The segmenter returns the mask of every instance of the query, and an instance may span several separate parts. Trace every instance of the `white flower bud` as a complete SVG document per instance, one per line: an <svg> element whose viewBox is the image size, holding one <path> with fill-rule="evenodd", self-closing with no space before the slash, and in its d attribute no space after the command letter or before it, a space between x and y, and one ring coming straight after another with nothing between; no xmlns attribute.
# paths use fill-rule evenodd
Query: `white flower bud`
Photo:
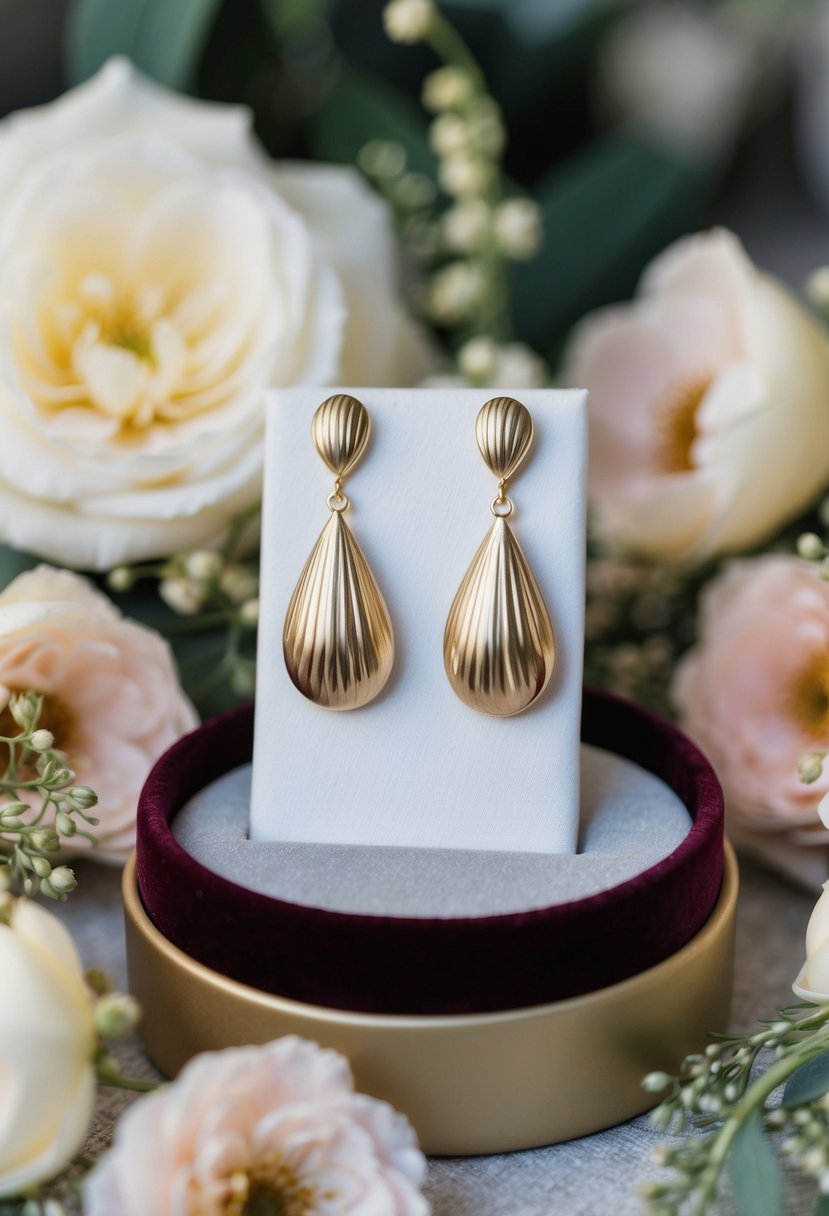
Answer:
<svg viewBox="0 0 829 1216"><path fill-rule="evenodd" d="M445 324L455 324L471 316L485 298L486 282L480 267L471 262L455 261L437 272L432 279L427 300L429 310L434 319Z"/></svg>
<svg viewBox="0 0 829 1216"><path fill-rule="evenodd" d="M809 278L806 285L806 294L813 305L820 310L829 309L829 265L818 269Z"/></svg>
<svg viewBox="0 0 829 1216"><path fill-rule="evenodd" d="M810 752L801 757L798 763L798 775L801 781L806 784L811 784L818 780L822 775L823 767L824 753L820 752Z"/></svg>
<svg viewBox="0 0 829 1216"><path fill-rule="evenodd" d="M808 532L800 535L797 541L797 550L799 555L806 560L819 560L823 558L825 554L825 547L820 537L815 532Z"/></svg>
<svg viewBox="0 0 829 1216"><path fill-rule="evenodd" d="M486 243L490 235L492 210L483 199L468 199L455 204L446 211L442 220L442 231L445 244L452 251L465 253L479 251Z"/></svg>
<svg viewBox="0 0 829 1216"><path fill-rule="evenodd" d="M469 115L469 132L472 143L476 150L489 157L498 157L503 150L506 140L506 134L499 106L490 98L482 97L475 104Z"/></svg>
<svg viewBox="0 0 829 1216"><path fill-rule="evenodd" d="M33 750L39 752L44 752L53 748L55 741L54 736L51 731L44 729L38 729L33 734L29 742L29 747Z"/></svg>
<svg viewBox="0 0 829 1216"><path fill-rule="evenodd" d="M482 194L490 183L491 177L491 166L484 160L466 153L457 153L445 158L439 166L439 180L446 192L454 196L463 197Z"/></svg>
<svg viewBox="0 0 829 1216"><path fill-rule="evenodd" d="M52 868L51 864L47 859L40 856L34 856L29 859L34 873L41 879L49 879L52 872Z"/></svg>
<svg viewBox="0 0 829 1216"><path fill-rule="evenodd" d="M98 796L94 790L87 786L83 785L79 785L72 788L67 795L68 800L73 808L78 810L85 811L97 805L98 801Z"/></svg>
<svg viewBox="0 0 829 1216"><path fill-rule="evenodd" d="M240 604L257 596L259 587L259 580L257 574L251 569L241 565L228 565L222 573L219 584L220 588L225 595L235 603Z"/></svg>
<svg viewBox="0 0 829 1216"><path fill-rule="evenodd" d="M657 1093L663 1091L670 1083L670 1078L665 1072L659 1071L648 1073L641 1083L642 1088L649 1093Z"/></svg>
<svg viewBox="0 0 829 1216"><path fill-rule="evenodd" d="M432 0L391 0L382 12L385 33L391 41L402 44L413 44L421 41L428 35L435 16L435 7Z"/></svg>
<svg viewBox="0 0 829 1216"><path fill-rule="evenodd" d="M141 1016L141 1009L137 1001L130 995L114 992L103 995L97 1002L94 1009L95 1028L101 1037L108 1040L119 1039L130 1033L137 1025Z"/></svg>
<svg viewBox="0 0 829 1216"><path fill-rule="evenodd" d="M514 389L542 387L549 380L549 370L545 361L529 347L521 343L510 343L500 349L498 359L492 382L493 386L501 386Z"/></svg>
<svg viewBox="0 0 829 1216"><path fill-rule="evenodd" d="M31 832L29 839L33 847L43 852L55 852L60 846L60 842L58 834L54 829L48 828L38 828Z"/></svg>
<svg viewBox="0 0 829 1216"><path fill-rule="evenodd" d="M129 567L125 566L119 566L110 571L107 577L107 584L111 590L117 593L125 593L132 589L135 583L135 577Z"/></svg>
<svg viewBox="0 0 829 1216"><path fill-rule="evenodd" d="M451 113L441 113L432 123L429 130L429 139L432 147L437 154L443 156L451 155L455 153L468 151L470 140L470 131L467 122L457 114Z"/></svg>
<svg viewBox="0 0 829 1216"><path fill-rule="evenodd" d="M514 198L506 201L496 208L494 219L494 233L499 246L504 254L511 258L521 260L531 259L538 251L541 241L541 214L538 205L530 199Z"/></svg>
<svg viewBox="0 0 829 1216"><path fill-rule="evenodd" d="M807 958L802 977L795 986L795 990L802 999L813 1001L818 1004L829 1004L829 882L827 882L816 904L806 929L805 944ZM820 803L819 812L825 825L829 816L828 795Z"/></svg>
<svg viewBox="0 0 829 1216"><path fill-rule="evenodd" d="M253 598L243 603L239 611L239 620L241 624L248 628L254 628L258 625L260 608L258 598Z"/></svg>
<svg viewBox="0 0 829 1216"><path fill-rule="evenodd" d="M422 100L425 107L432 112L462 108L475 93L475 86L470 74L462 69L446 65L431 72L424 81Z"/></svg>
<svg viewBox="0 0 829 1216"><path fill-rule="evenodd" d="M9 705L9 710L15 723L24 730L28 730L38 715L42 699L35 693L30 691L25 693L11 695Z"/></svg>
<svg viewBox="0 0 829 1216"><path fill-rule="evenodd" d="M487 337L478 337L470 340L461 347L458 353L458 364L463 375L472 382L486 383L494 372L497 363L498 347L492 339Z"/></svg>
<svg viewBox="0 0 829 1216"><path fill-rule="evenodd" d="M224 563L221 554L208 550L196 550L186 555L184 562L184 568L187 576L199 582L210 582L219 575Z"/></svg>
<svg viewBox="0 0 829 1216"><path fill-rule="evenodd" d="M205 594L205 589L204 585L192 579L184 578L166 578L159 583L159 593L164 602L179 615L196 615L203 605Z"/></svg>
<svg viewBox="0 0 829 1216"><path fill-rule="evenodd" d="M367 176L377 178L391 179L397 177L404 171L406 164L406 154L404 146L396 141L384 140L371 140L362 146L357 157L358 165Z"/></svg>
<svg viewBox="0 0 829 1216"><path fill-rule="evenodd" d="M436 189L431 179L422 173L413 172L404 174L394 186L392 192L393 199L401 208L411 210L423 209L433 203L436 195Z"/></svg>
<svg viewBox="0 0 829 1216"><path fill-rule="evenodd" d="M55 820L57 830L61 836L69 838L75 835L77 831L77 826L71 816L63 811L58 811Z"/></svg>
<svg viewBox="0 0 829 1216"><path fill-rule="evenodd" d="M51 874L49 880L53 888L60 894L68 894L75 890L77 886L77 882L73 870L66 866L59 866L54 869Z"/></svg>

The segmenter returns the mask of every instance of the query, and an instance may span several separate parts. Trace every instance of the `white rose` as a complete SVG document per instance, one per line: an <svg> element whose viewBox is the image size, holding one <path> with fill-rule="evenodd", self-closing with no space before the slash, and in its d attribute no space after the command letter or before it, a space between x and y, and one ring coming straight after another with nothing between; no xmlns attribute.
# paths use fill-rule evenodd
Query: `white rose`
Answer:
<svg viewBox="0 0 829 1216"><path fill-rule="evenodd" d="M95 1092L95 1075L92 1063L95 1041L92 1001L84 982L81 965L69 934L55 917L36 904L21 900L13 906L10 924L0 922L0 1164L0 1198L15 1195L58 1174L81 1147L91 1119Z"/></svg>
<svg viewBox="0 0 829 1216"><path fill-rule="evenodd" d="M829 1004L829 882L824 884L822 893L816 904L807 927L806 936L806 962L793 988L795 992L801 999L821 1004Z"/></svg>
<svg viewBox="0 0 829 1216"><path fill-rule="evenodd" d="M395 282L395 247L385 206L350 168L269 161L253 143L247 110L184 99L142 78L123 60L112 61L90 81L53 103L0 122L0 538L66 565L97 569L215 543L229 517L256 502L260 493L264 387L305 383L403 384L419 380L431 368L431 353L399 302Z"/></svg>
<svg viewBox="0 0 829 1216"><path fill-rule="evenodd" d="M719 230L680 241L650 264L634 302L601 310L577 327L565 364L566 380L590 389L590 496L601 533L647 555L698 561L716 553L739 551L760 544L812 503L829 482L829 344L816 323L779 283L756 270L734 235Z"/></svg>

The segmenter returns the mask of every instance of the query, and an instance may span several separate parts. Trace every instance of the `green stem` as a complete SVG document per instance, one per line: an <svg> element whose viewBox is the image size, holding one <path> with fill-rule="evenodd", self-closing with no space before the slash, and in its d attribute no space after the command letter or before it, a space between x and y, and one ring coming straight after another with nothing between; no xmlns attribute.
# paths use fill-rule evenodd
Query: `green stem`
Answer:
<svg viewBox="0 0 829 1216"><path fill-rule="evenodd" d="M99 1083L106 1086L127 1091L145 1093L152 1092L160 1087L160 1083L143 1079L126 1077L115 1069L99 1064L97 1068L97 1075Z"/></svg>
<svg viewBox="0 0 829 1216"><path fill-rule="evenodd" d="M434 17L426 38L427 43L441 60L451 66L460 68L467 72L481 90L485 87L482 72L476 60L465 41L457 30L442 14L438 13Z"/></svg>
<svg viewBox="0 0 829 1216"><path fill-rule="evenodd" d="M826 1051L829 1046L829 1029L825 1035L812 1035L771 1066L751 1085L747 1088L743 1097L714 1138L707 1165L701 1180L696 1209L698 1216L704 1216L715 1194L718 1180L737 1133L751 1114L764 1107L766 1101L775 1089L786 1081L800 1066ZM829 1017L829 1006L818 1016L824 1027Z"/></svg>

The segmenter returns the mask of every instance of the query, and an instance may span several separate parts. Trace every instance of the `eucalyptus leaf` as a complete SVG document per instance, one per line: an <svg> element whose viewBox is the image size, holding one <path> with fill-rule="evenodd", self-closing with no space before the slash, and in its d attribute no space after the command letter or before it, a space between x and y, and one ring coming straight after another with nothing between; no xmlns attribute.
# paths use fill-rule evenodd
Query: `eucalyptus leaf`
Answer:
<svg viewBox="0 0 829 1216"><path fill-rule="evenodd" d="M790 1077L785 1087L781 1105L786 1109L792 1109L813 1101L829 1092L829 1050L801 1065Z"/></svg>
<svg viewBox="0 0 829 1216"><path fill-rule="evenodd" d="M617 134L598 140L554 169L535 194L542 210L544 241L537 259L516 270L513 319L516 336L554 358L569 328L586 313L601 305L630 296L645 265L671 241L698 223L714 181L701 170L630 135Z"/></svg>
<svg viewBox="0 0 829 1216"><path fill-rule="evenodd" d="M815 1216L829 1216L829 1195L820 1195L815 1210Z"/></svg>
<svg viewBox="0 0 829 1216"><path fill-rule="evenodd" d="M127 55L141 69L170 87L187 90L192 82L198 61L221 0L74 0L68 16L66 48L67 72L71 83L79 83L95 73L113 54Z"/></svg>
<svg viewBox="0 0 829 1216"><path fill-rule="evenodd" d="M399 142L405 147L409 168L434 176L436 162L427 142L425 117L417 104L386 82L366 72L344 64L339 81L312 125L310 135L311 152L315 159L345 163L354 163L361 148L370 140L379 139Z"/></svg>
<svg viewBox="0 0 829 1216"><path fill-rule="evenodd" d="M736 1207L741 1216L782 1216L783 1206L781 1177L770 1145L764 1136L760 1114L755 1111L745 1121L735 1136L728 1160Z"/></svg>

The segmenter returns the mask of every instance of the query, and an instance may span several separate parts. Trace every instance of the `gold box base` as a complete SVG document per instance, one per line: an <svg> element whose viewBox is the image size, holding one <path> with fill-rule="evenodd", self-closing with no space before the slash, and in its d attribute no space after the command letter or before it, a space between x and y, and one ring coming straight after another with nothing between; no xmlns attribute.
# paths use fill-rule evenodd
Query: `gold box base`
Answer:
<svg viewBox="0 0 829 1216"><path fill-rule="evenodd" d="M726 844L725 873L719 901L707 924L685 947L660 964L621 983L565 1001L495 1014L406 1017L345 1012L284 999L232 981L200 964L170 943L148 919L137 891L134 858L123 873L130 989L145 1010L140 1032L149 1055L164 1073L173 1076L194 1053L247 1043L259 1043L293 1033L343 1052L350 1060L358 1089L390 1102L412 1120L426 1154L477 1155L532 1148L593 1133L644 1112L655 1100L641 1090L641 1078L651 1070L675 1071L684 1056L705 1046L707 1033L726 1029L730 1007L738 872L733 850Z"/></svg>

